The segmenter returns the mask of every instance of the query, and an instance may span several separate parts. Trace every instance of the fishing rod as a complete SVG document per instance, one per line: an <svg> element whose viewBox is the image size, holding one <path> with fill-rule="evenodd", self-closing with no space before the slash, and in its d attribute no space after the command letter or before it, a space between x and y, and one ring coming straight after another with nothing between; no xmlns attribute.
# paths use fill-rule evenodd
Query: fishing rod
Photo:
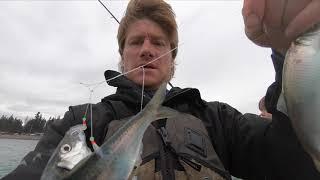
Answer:
<svg viewBox="0 0 320 180"><path fill-rule="evenodd" d="M112 17L112 18L116 20L119 25L120 23L119 21L112 13L101 1L102 0L98 0L101 5L105 8Z"/></svg>
<svg viewBox="0 0 320 180"><path fill-rule="evenodd" d="M100 1L102 0L98 0L101 5L105 8L112 17L112 18L116 20L118 24L120 24L119 20L115 17L111 11ZM170 83L172 82L168 82L168 83L171 87L171 88L175 87Z"/></svg>
<svg viewBox="0 0 320 180"><path fill-rule="evenodd" d="M93 133L93 121L92 106L91 99L94 92L95 86L92 90L90 87L90 85L88 85L90 92L89 102L86 108L86 110L84 116L82 118L82 124L85 130L87 127L87 117L88 109L90 109L90 125L91 123L90 132L90 137L89 139L94 150L96 152L99 147L96 143ZM102 0L98 0L98 1L112 17L114 19L115 19L118 24L120 24L119 20L115 17L111 11L100 1ZM85 84L81 83L82 84L86 86Z"/></svg>
<svg viewBox="0 0 320 180"><path fill-rule="evenodd" d="M144 90L144 67L146 64L145 65L135 68L127 72L122 73L112 78L105 80L101 82L92 84L89 84L79 83L89 88L90 92L89 103L88 103L83 117L82 118L82 123L85 130L87 127L87 119L89 108L90 110L90 115L89 113L90 119L90 139L89 137L92 146L95 152L99 147L96 143L93 134L93 119L92 108L92 104L91 102L94 91L95 87L96 88L103 83L119 77L129 73L138 69L142 68L143 72L143 83L142 87L141 104L140 110L142 110L143 100L144 94L143 96ZM112 17L114 19L115 19L118 24L120 24L120 22L113 14L101 1L102 0L98 0L99 2ZM163 56L169 53L178 48L178 46L163 54L157 58L147 63L148 64L153 62L159 59ZM168 83L171 87L172 88L174 87L169 81ZM92 88L90 88L90 86L95 86Z"/></svg>

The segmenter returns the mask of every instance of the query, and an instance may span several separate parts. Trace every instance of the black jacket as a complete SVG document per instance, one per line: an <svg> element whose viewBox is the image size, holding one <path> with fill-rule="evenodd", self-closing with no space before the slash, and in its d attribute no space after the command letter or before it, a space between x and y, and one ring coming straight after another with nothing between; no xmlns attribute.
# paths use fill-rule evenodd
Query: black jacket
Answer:
<svg viewBox="0 0 320 180"><path fill-rule="evenodd" d="M182 89L175 87L168 92L164 105L178 110L179 111L189 113L201 119L206 127L215 149L226 170L234 176L246 179L251 179L262 180L266 179L277 180L313 180L320 179L320 175L316 170L309 155L304 151L298 141L287 117L276 111L273 114L273 118L272 122L265 120L254 114L242 114L227 104L219 102L207 102L201 99L200 92L196 89L190 88ZM82 118L86 109L86 105L72 106L62 120L54 122L47 130L37 145L35 150L26 155L24 159L26 165L21 164L12 172L2 179L40 179L41 173L55 148L63 137L65 132L72 126L82 123ZM109 122L122 116L121 114L116 114L109 101L122 101L135 115L140 109L141 89L132 82L124 77L110 81L109 85L117 87L117 93L106 97L100 102L93 106L93 122L94 136L98 146L103 142L107 131ZM105 75L107 79L119 73L112 71L106 71ZM147 95L144 99L144 105L151 99ZM86 131L88 145L89 143L90 132Z"/></svg>
<svg viewBox="0 0 320 180"><path fill-rule="evenodd" d="M277 111L276 109L276 105L280 94L282 89L282 71L285 57L281 54L274 50L272 50L272 53L271 58L274 66L275 74L275 80L268 88L265 97L265 103L267 110L269 113L273 113Z"/></svg>

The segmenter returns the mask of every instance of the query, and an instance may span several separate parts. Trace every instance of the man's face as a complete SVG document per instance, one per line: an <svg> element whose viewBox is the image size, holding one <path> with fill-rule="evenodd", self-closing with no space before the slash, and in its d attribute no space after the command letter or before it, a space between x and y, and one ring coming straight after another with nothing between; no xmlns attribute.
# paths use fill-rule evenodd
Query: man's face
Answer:
<svg viewBox="0 0 320 180"><path fill-rule="evenodd" d="M167 52L171 50L169 40L166 34L157 23L147 19L141 19L143 20L138 20L131 24L128 29L123 51L122 59L125 73L131 70L147 63L161 56L159 59L145 66L144 68L145 75L144 80L145 88L154 90L158 88L163 81L168 81L171 76L171 71L173 64L172 54ZM136 70L125 75L131 80L137 84L142 85L143 79L143 69L141 68ZM162 55L166 53L166 55L162 56Z"/></svg>

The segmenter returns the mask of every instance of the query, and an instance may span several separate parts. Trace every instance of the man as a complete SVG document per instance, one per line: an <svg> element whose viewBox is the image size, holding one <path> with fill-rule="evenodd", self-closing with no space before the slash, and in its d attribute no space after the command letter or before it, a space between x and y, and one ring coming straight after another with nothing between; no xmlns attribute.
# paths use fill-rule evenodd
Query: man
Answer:
<svg viewBox="0 0 320 180"><path fill-rule="evenodd" d="M219 102L207 102L201 99L200 92L192 88L182 89L175 87L168 92L164 105L175 109L186 114L172 119L157 120L146 132L143 141L142 164L132 173L140 179L230 179L232 175L244 179L309 179L319 179L320 175L316 170L309 155L304 152L295 135L288 118L279 112L275 111L273 121L267 122L257 115L249 114L242 114L227 104ZM168 82L174 74L174 62L177 52L178 38L176 21L171 7L162 0L132 0L128 5L126 13L120 24L118 35L119 52L121 56L120 68L124 73L136 69L125 76L110 81L109 85L117 87L117 92L104 98L100 103L93 105L92 112L94 117L93 121L94 137L97 144L101 145L110 134L115 131L118 127L113 120L120 120L133 115L140 111L140 107L142 84L146 90L143 103L144 106L151 98L154 92L162 82ZM34 150L27 155L21 165L3 179L39 179L44 168L53 151L68 129L72 126L82 123L82 117L86 109L86 105L71 107L62 120L54 122L48 129ZM106 80L120 74L113 71L105 71ZM87 141L89 145L90 132L86 130ZM157 59L143 68L138 67Z"/></svg>
<svg viewBox="0 0 320 180"><path fill-rule="evenodd" d="M272 119L272 113L277 111L276 109L279 96L281 92L282 88L282 72L283 68L284 60L285 57L280 53L275 50L272 50L272 53L271 58L274 66L275 72L275 80L268 88L265 96L259 101L259 105L258 105L260 112L261 110L260 116L268 119Z"/></svg>
<svg viewBox="0 0 320 180"><path fill-rule="evenodd" d="M272 114L267 111L265 104L265 96L261 98L258 104L258 107L260 111L260 117L267 118L265 119L272 120Z"/></svg>

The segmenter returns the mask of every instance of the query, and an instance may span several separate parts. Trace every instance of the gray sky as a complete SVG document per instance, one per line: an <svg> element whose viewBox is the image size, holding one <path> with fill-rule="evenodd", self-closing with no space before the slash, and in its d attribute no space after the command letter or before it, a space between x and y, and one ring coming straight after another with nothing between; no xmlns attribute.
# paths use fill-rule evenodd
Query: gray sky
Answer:
<svg viewBox="0 0 320 180"><path fill-rule="evenodd" d="M103 72L109 68L116 70L119 57L117 50L116 34L118 25L98 2L93 0L79 1L62 0L58 1L2 1L0 3L0 103L0 114L11 114L32 117L39 110L45 117L63 115L70 105L87 103L89 98L89 90L78 83L92 83L99 82L104 80ZM180 1L169 1L176 13L179 26L179 38L182 45L179 49L176 74L172 82L175 86L199 88L203 98L208 101L220 101L228 103L242 112L258 113L257 104L274 78L274 73L269 49L256 46L247 39L244 33L241 13L242 1ZM106 6L120 19L124 13L127 1L105 1ZM116 90L104 84L94 91L93 102L99 102L101 98L112 93Z"/></svg>

